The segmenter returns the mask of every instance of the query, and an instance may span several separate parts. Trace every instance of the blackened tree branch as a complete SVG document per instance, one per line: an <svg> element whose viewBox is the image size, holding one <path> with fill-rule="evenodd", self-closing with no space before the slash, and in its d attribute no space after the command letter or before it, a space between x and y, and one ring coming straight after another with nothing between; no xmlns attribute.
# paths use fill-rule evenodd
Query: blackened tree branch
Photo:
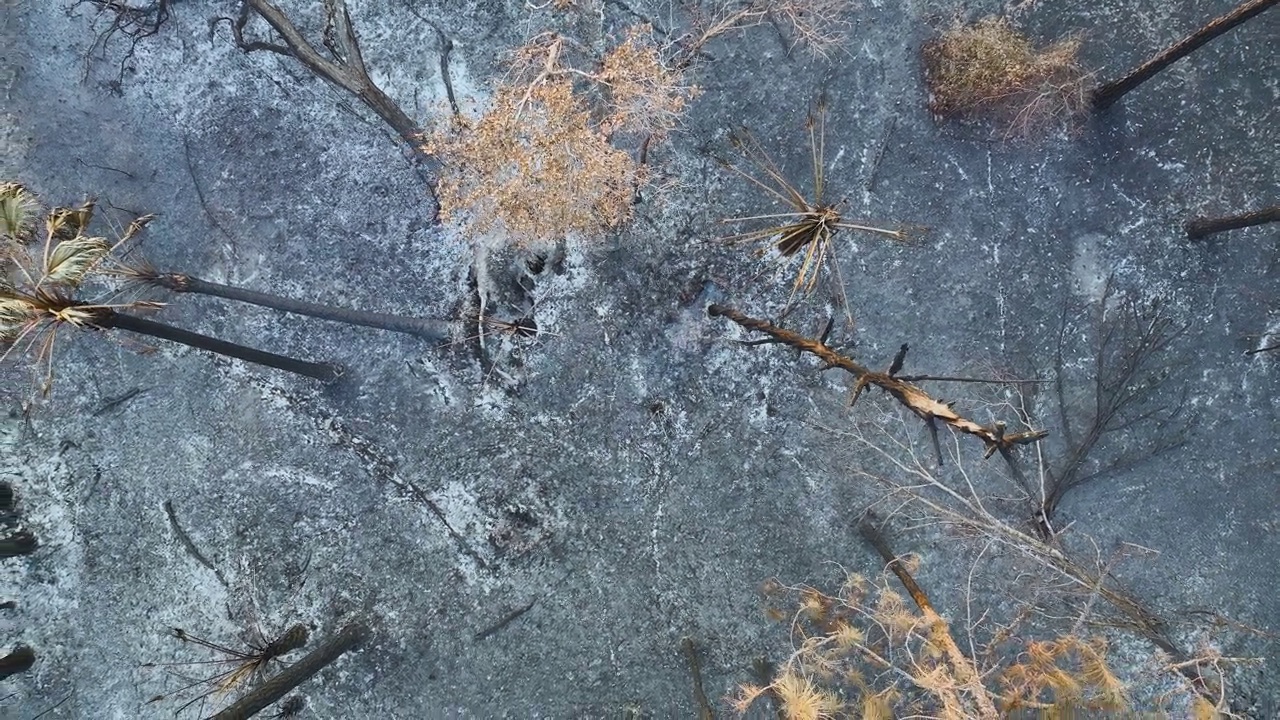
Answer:
<svg viewBox="0 0 1280 720"><path fill-rule="evenodd" d="M200 349L328 382L336 380L343 372L341 367L335 364L310 362L251 348L107 308L98 308L94 315L92 326L97 328L123 330L170 341Z"/></svg>
<svg viewBox="0 0 1280 720"><path fill-rule="evenodd" d="M1201 28L1150 59L1122 78L1097 88L1092 94L1091 103L1096 110L1105 110L1126 94L1153 77L1172 64L1216 38L1277 4L1280 0L1248 0L1231 11L1214 19Z"/></svg>
<svg viewBox="0 0 1280 720"><path fill-rule="evenodd" d="M1214 234L1236 229L1272 223L1280 221L1280 205L1234 215L1219 217L1208 217L1200 216L1187 221L1183 226L1189 239L1198 240Z"/></svg>
<svg viewBox="0 0 1280 720"><path fill-rule="evenodd" d="M234 40L239 48L246 52L264 50L294 58L316 75L356 97L386 122L409 146L418 159L432 162L422 145L423 130L369 76L344 0L324 0L326 18L324 43L332 60L312 44L282 10L268 0L243 0L241 15L231 22ZM252 13L267 22L285 44L245 40L244 29Z"/></svg>
<svg viewBox="0 0 1280 720"><path fill-rule="evenodd" d="M371 635L368 627L358 621L343 628L339 633L322 644L295 663L271 678L227 708L213 716L212 720L246 720L278 700L346 653L359 647Z"/></svg>
<svg viewBox="0 0 1280 720"><path fill-rule="evenodd" d="M134 275L141 281L176 292L208 295L347 324L376 328L409 334L433 340L443 340L449 335L449 323L441 320L362 311L297 300L227 285L206 281L196 277L179 273L166 273L144 270Z"/></svg>

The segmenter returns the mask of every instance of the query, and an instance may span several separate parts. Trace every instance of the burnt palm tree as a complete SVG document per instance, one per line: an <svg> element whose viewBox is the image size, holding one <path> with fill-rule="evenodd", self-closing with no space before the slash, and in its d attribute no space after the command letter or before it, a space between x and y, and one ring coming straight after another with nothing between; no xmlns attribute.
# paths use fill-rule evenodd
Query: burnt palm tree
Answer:
<svg viewBox="0 0 1280 720"><path fill-rule="evenodd" d="M135 313L160 309L164 304L146 301L118 301L110 293L104 298L86 299L85 282L91 275L104 272L113 251L134 238L153 217L145 216L135 219L116 242L86 234L95 209L92 200L76 208L54 208L44 213L44 242L36 242L35 220L42 212L36 197L18 183L0 183L0 261L5 269L0 281L0 341L5 347L0 361L15 353L34 354L35 363L47 367L42 390L47 393L52 383L52 355L58 332L65 327L94 331L121 330L170 341L329 382L340 376L343 370L335 364L310 362L239 345L141 317Z"/></svg>

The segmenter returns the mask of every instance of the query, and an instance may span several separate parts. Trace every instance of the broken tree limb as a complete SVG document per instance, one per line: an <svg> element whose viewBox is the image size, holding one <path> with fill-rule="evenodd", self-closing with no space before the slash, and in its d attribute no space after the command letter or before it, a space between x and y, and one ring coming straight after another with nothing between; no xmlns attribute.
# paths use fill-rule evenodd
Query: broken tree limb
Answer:
<svg viewBox="0 0 1280 720"><path fill-rule="evenodd" d="M332 59L328 58L310 42L284 12L268 0L243 0L242 11L237 19L228 18L237 47L246 53L264 50L296 59L316 75L356 97L387 123L407 144L419 160L433 160L422 147L423 130L369 76L344 0L324 0L325 21L324 44ZM252 13L259 16L273 28L285 44L259 41L246 41L243 31Z"/></svg>
<svg viewBox="0 0 1280 720"><path fill-rule="evenodd" d="M998 451L1007 451L1014 446L1034 443L1048 436L1047 431L1035 430L1013 433L982 425L955 412L950 405L933 398L921 388L885 372L877 372L836 351L822 342L802 336L766 321L747 316L732 308L717 304L708 306L709 316L726 318L745 328L768 335L774 341L814 355L830 367L843 369L855 377L854 401L868 385L879 387L927 423L941 422L960 432L979 438L985 443L988 457Z"/></svg>
<svg viewBox="0 0 1280 720"><path fill-rule="evenodd" d="M246 720L280 699L345 653L356 648L366 640L370 634L369 628L361 622L353 622L342 629L338 634L326 641L300 660L266 681L260 686L244 696L240 700L213 716L212 720Z"/></svg>
<svg viewBox="0 0 1280 720"><path fill-rule="evenodd" d="M1202 239L1210 235L1231 230L1271 223L1280 222L1280 204L1254 211L1223 217L1208 217L1200 216L1189 220L1183 225L1188 238L1194 240Z"/></svg>

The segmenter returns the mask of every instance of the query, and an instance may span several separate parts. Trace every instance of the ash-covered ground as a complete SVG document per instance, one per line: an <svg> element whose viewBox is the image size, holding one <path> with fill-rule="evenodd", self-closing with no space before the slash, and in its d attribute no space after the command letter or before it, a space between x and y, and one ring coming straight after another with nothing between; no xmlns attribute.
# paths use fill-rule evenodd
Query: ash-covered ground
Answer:
<svg viewBox="0 0 1280 720"><path fill-rule="evenodd" d="M25 718L169 718L189 695L148 702L203 674L201 667L144 665L212 659L167 634L173 626L232 646L304 621L325 636L357 616L371 622L376 638L302 687L309 718L696 716L683 636L697 640L707 694L716 702L749 678L754 657L786 657L787 629L761 613L761 581L839 586L844 569L875 575L882 562L858 537L856 519L885 493L854 470L876 464L842 434L854 427L888 427L928 458L926 430L880 393L847 410L848 379L780 346L742 347L743 332L704 311L711 301L774 318L788 301L791 281L745 250L718 243L722 218L776 211L764 196L720 167L729 128L747 125L792 177L809 172L804 116L825 93L827 191L851 219L929 228L913 245L845 233L835 252L855 327L838 322L832 342L877 369L908 342L907 373L1048 378L1063 364L1073 411L1087 412L1090 324L1106 294L1160 306L1185 331L1159 360L1168 371L1158 395L1181 409L1177 446L1068 493L1059 512L1068 542L1167 617L1187 649L1211 636L1225 655L1266 658L1235 673L1234 708L1258 719L1280 714L1278 644L1225 626L1206 636L1195 609L1280 632L1280 492L1276 489L1278 354L1244 355L1280 326L1277 229L1256 227L1192 244L1181 233L1183 219L1275 204L1280 188L1280 13L1269 12L1195 53L1069 137L1004 143L982 128L937 123L928 113L918 48L954 16L999 11L998 3L863 2L853 11L847 42L825 60L791 48L787 35L768 23L717 42L691 72L702 91L669 143L649 154L667 189L647 196L631 225L600 241L571 241L558 252L477 251L436 220L424 176L391 130L363 106L287 57L237 51L218 16L235 16L235 3L173 1L169 20L125 59L126 42L94 45L105 24L87 3L5 3L4 172L58 205L97 195L105 218L159 212L142 245L153 263L213 280L349 307L451 319L476 311L476 285L487 287L498 315L535 317L538 336L474 338L475 323L460 323L450 346L195 296L176 297L158 317L185 328L349 368L332 387L161 342L153 350L103 332L58 336L54 392L23 417L19 404L32 396L25 371L9 369L3 467L40 549L0 561L1 639L36 649L35 667L0 683L0 716ZM537 32L548 14L520 3L349 1L374 79L424 128L446 117L437 25L451 41L451 82L462 102L483 103L504 53ZM1019 18L1040 40L1083 32L1083 61L1108 80L1232 4L1110 0L1076 5L1032 4ZM894 549L921 555L920 579L958 623L976 546L942 527L897 531ZM662 25L680 6L608 1L570 23L606 34L644 17ZM972 385L927 387L981 421L1016 420L1008 393ZM989 552L973 605L1007 613L1018 586ZM1169 427L1144 423L1108 438L1097 461L1168 444ZM826 283L782 323L805 333L844 314ZM1151 661L1152 646L1115 632L1116 667L1129 671ZM998 462L967 459L996 495L1014 494ZM1042 395L1041 425L1060 443L1060 419ZM281 2L293 15L318 18L318 3ZM1016 525L1023 507L1009 500L999 510ZM1064 312L1071 328L1057 357Z"/></svg>

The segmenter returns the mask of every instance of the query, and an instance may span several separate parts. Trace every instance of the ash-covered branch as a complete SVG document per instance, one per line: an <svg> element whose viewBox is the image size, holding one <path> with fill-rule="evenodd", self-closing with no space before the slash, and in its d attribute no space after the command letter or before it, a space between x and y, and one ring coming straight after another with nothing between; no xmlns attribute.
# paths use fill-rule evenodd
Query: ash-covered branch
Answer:
<svg viewBox="0 0 1280 720"><path fill-rule="evenodd" d="M930 426L939 421L957 431L979 438L986 447L988 457L998 451L1004 454L1017 445L1034 443L1046 437L1048 432L1037 430L1009 433L996 426L986 426L958 414L949 404L935 399L920 387L894 376L893 371L900 368L906 349L900 350L889 372L877 372L836 351L821 341L808 338L763 320L749 317L730 307L714 304L707 309L710 316L724 317L745 328L768 335L771 340L813 355L823 361L826 367L843 369L855 377L854 402L865 389L872 386L880 388Z"/></svg>
<svg viewBox="0 0 1280 720"><path fill-rule="evenodd" d="M349 651L357 648L371 635L368 627L358 621L346 626L336 635L326 641L294 664L272 677L231 706L213 716L213 720L246 720L282 698L288 693Z"/></svg>
<svg viewBox="0 0 1280 720"><path fill-rule="evenodd" d="M344 0L324 0L325 19L322 51L312 44L293 21L277 6L268 0L244 0L238 18L218 18L230 24L235 44L246 53L263 50L294 58L314 74L353 95L385 121L407 144L417 158L426 161L431 159L422 146L423 130L370 78L357 36ZM256 15L271 27L278 39L252 40L246 37L245 30L250 20Z"/></svg>

